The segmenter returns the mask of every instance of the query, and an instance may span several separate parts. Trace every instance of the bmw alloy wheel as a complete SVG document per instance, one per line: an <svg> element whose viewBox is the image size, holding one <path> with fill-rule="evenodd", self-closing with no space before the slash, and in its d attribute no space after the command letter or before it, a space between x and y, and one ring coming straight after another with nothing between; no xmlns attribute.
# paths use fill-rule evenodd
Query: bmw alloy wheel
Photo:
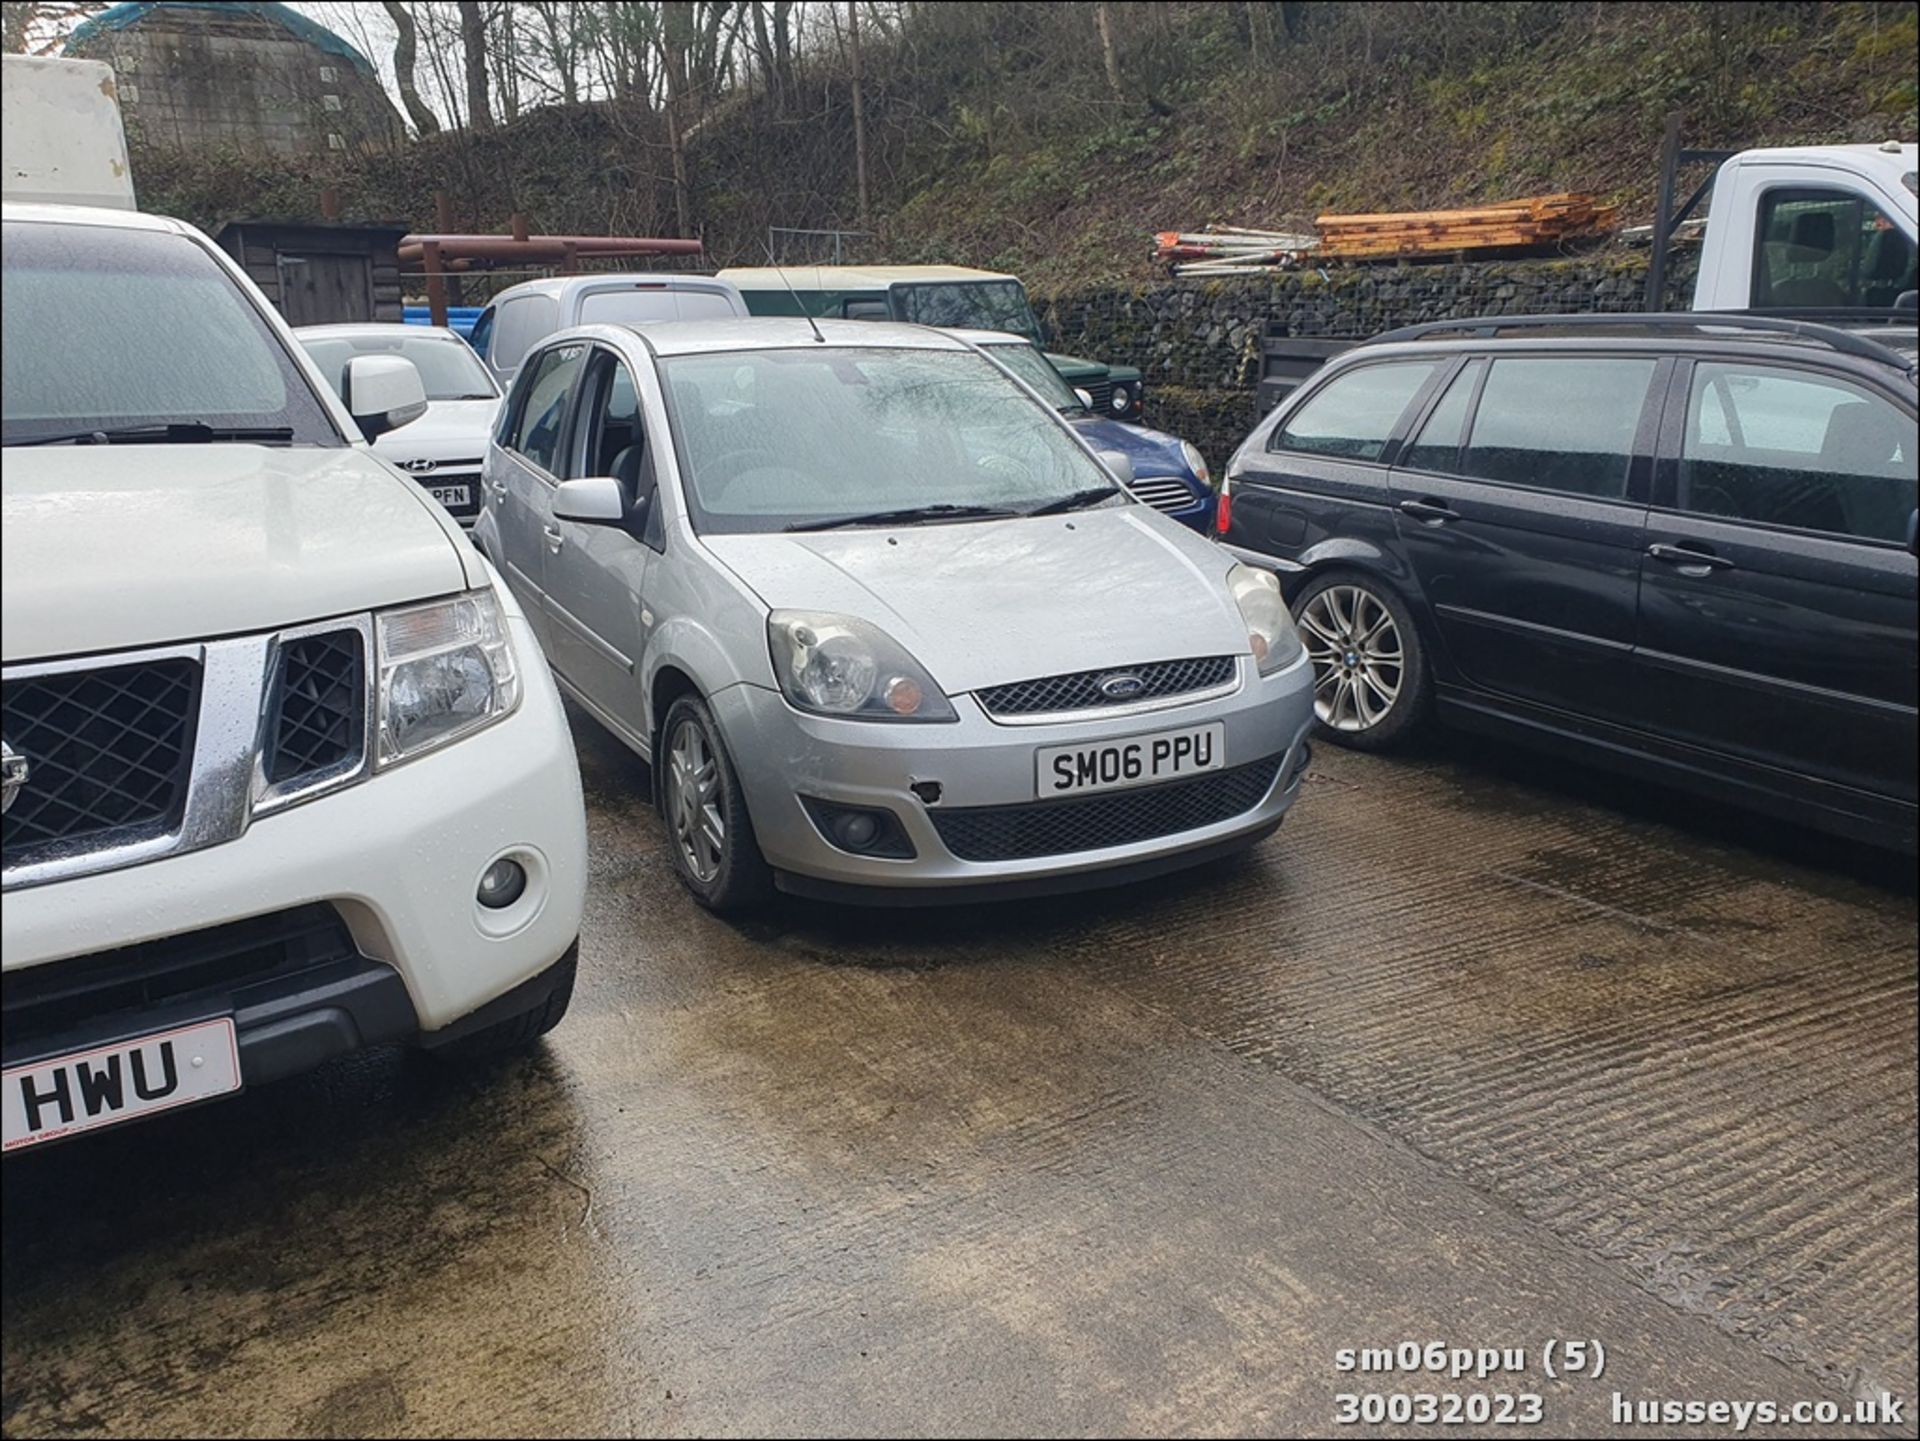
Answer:
<svg viewBox="0 0 1920 1441"><path fill-rule="evenodd" d="M1368 731L1386 718L1400 695L1404 665L1401 636L1389 610L1378 598L1360 586L1332 585L1311 597L1297 621L1314 673L1315 711L1320 721L1333 731L1352 732Z"/></svg>
<svg viewBox="0 0 1920 1441"><path fill-rule="evenodd" d="M720 871L727 845L726 825L721 806L721 782L717 758L699 724L684 719L673 733L669 749L666 809L681 856L693 877L703 885L711 883Z"/></svg>

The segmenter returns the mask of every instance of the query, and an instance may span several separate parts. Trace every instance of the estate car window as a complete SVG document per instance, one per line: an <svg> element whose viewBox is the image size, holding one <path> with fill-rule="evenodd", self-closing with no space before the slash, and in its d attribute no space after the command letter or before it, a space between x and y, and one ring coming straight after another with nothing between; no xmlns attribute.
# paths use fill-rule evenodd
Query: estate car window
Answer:
<svg viewBox="0 0 1920 1441"><path fill-rule="evenodd" d="M1904 542L1916 504L1916 424L1885 399L1845 383L1796 371L1747 364L1702 362L1694 368L1680 469L1679 508L1690 512L1881 541Z"/></svg>
<svg viewBox="0 0 1920 1441"><path fill-rule="evenodd" d="M1605 500L1625 496L1633 443L1656 362L1653 358L1531 357L1493 360L1473 420L1461 470L1466 476Z"/></svg>
<svg viewBox="0 0 1920 1441"><path fill-rule="evenodd" d="M1442 362L1435 360L1369 365L1346 372L1323 386L1297 410L1274 436L1268 448L1350 460L1377 461L1410 402Z"/></svg>
<svg viewBox="0 0 1920 1441"><path fill-rule="evenodd" d="M552 474L558 471L558 454L568 401L584 362L587 346L567 343L545 351L536 359L534 372L525 378L526 398L517 404L517 423L507 443L530 463Z"/></svg>
<svg viewBox="0 0 1920 1441"><path fill-rule="evenodd" d="M1464 367L1451 383L1421 429L1416 440L1398 459L1401 467L1440 472L1457 472L1460 450L1465 438L1467 421L1475 388L1486 362L1477 360Z"/></svg>
<svg viewBox="0 0 1920 1441"><path fill-rule="evenodd" d="M1781 188L1768 191L1761 199L1752 299L1754 307L1835 308L1857 307L1890 308L1901 293L1916 287L1916 245L1895 222L1862 196L1839 190L1819 188Z"/></svg>

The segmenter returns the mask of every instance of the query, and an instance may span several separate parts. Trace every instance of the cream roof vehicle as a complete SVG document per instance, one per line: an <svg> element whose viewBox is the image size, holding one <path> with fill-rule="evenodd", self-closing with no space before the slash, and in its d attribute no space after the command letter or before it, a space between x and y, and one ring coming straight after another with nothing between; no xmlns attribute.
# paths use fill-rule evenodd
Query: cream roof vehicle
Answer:
<svg viewBox="0 0 1920 1441"><path fill-rule="evenodd" d="M763 319L633 327L581 326L534 349L511 395L487 462L488 501L474 534L520 596L565 689L652 765L677 872L701 902L722 911L755 903L771 888L859 900L977 896L1109 884L1198 863L1271 834L1299 790L1311 718L1310 672L1275 581L1130 497L1054 410L976 349L942 332L884 323Z"/></svg>
<svg viewBox="0 0 1920 1441"><path fill-rule="evenodd" d="M8 1151L220 1095L308 1068L337 1053L396 1039L459 1053L526 1041L551 1026L568 1005L583 898L585 837L578 773L563 713L520 607L442 508L369 451L363 436L400 425L425 405L417 372L399 358L364 356L350 363L350 414L234 263L191 227L127 211L7 205L1 251L7 343L0 355L3 732L4 1145Z"/></svg>

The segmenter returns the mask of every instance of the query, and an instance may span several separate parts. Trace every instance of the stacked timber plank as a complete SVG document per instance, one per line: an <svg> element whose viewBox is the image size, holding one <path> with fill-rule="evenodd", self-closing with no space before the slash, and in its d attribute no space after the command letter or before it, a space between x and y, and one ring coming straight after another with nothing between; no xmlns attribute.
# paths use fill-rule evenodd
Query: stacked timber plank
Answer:
<svg viewBox="0 0 1920 1441"><path fill-rule="evenodd" d="M1570 192L1451 210L1351 215L1320 214L1315 222L1321 239L1315 257L1330 259L1376 259L1448 255L1463 251L1535 249L1612 229L1618 207L1598 204L1591 192Z"/></svg>

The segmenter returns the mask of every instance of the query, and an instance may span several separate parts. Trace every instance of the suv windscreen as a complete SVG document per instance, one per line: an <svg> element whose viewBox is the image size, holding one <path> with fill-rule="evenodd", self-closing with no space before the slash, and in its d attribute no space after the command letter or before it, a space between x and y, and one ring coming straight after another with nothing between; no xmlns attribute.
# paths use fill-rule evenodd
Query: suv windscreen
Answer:
<svg viewBox="0 0 1920 1441"><path fill-rule="evenodd" d="M347 365L358 356L395 356L411 362L419 374L429 401L490 400L498 394L487 371L469 346L462 342L431 335L405 336L389 334L298 336L337 394L344 394Z"/></svg>
<svg viewBox="0 0 1920 1441"><path fill-rule="evenodd" d="M989 330L1017 334L1037 342L1041 336L1024 288L1018 280L912 283L891 286L897 317L903 321L945 328Z"/></svg>
<svg viewBox="0 0 1920 1441"><path fill-rule="evenodd" d="M756 533L926 507L1016 513L1097 491L1122 494L1060 424L986 359L969 352L818 348L696 354L666 358L660 363L691 511L702 532Z"/></svg>
<svg viewBox="0 0 1920 1441"><path fill-rule="evenodd" d="M346 443L291 355L233 278L194 240L175 233L102 226L11 221L5 224L0 292L7 341L0 351L0 435L9 446L91 431L120 432L187 424L221 430L280 432L293 444L342 446Z"/></svg>
<svg viewBox="0 0 1920 1441"><path fill-rule="evenodd" d="M1038 392L1047 403L1063 414L1084 415L1088 411L1073 390L1038 349L1030 344L994 345L988 349L989 355Z"/></svg>

